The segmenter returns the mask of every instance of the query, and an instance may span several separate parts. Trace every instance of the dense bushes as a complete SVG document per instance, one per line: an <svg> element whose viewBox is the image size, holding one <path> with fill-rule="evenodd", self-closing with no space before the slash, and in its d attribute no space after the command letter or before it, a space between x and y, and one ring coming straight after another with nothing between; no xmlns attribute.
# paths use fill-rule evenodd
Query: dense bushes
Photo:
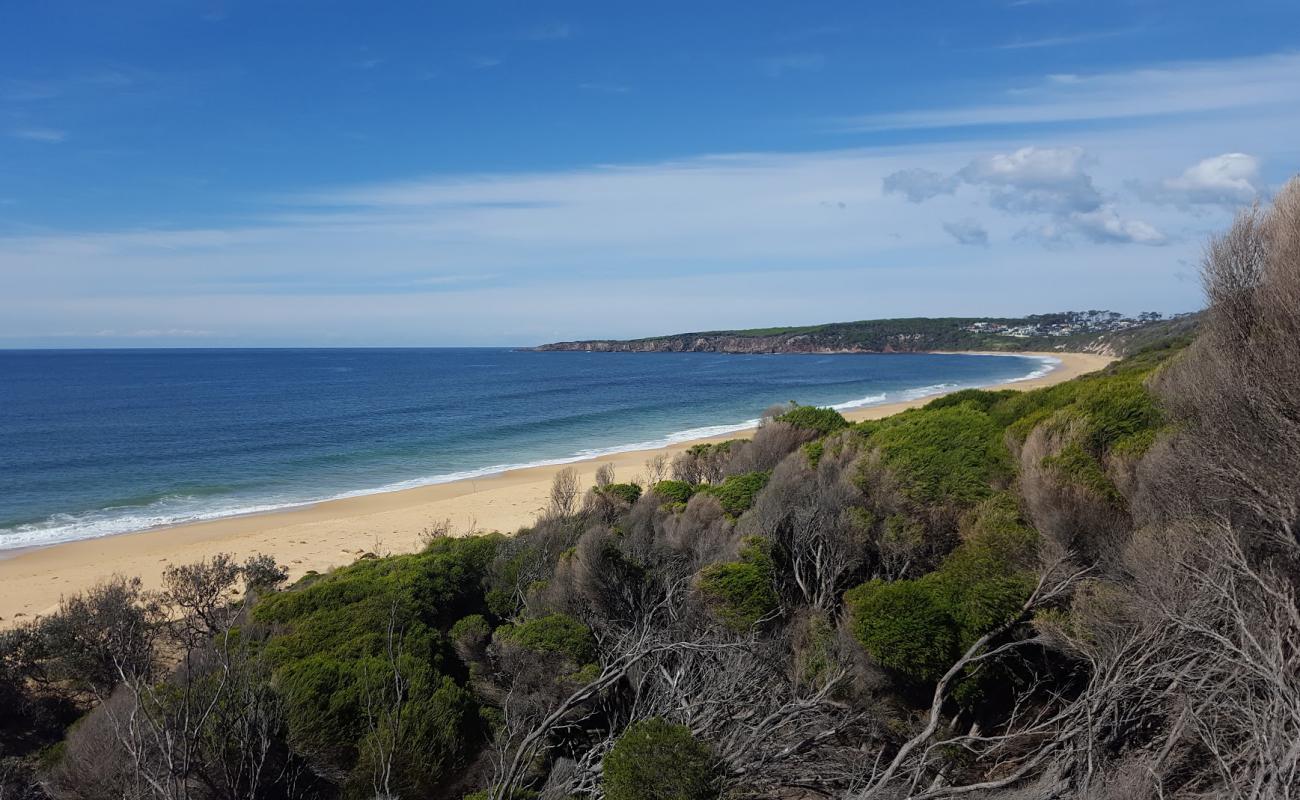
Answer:
<svg viewBox="0 0 1300 800"><path fill-rule="evenodd" d="M839 430L849 427L848 421L835 409L815 406L797 406L792 409L776 417L776 421L785 423L800 428L812 431L821 436L826 436Z"/></svg>
<svg viewBox="0 0 1300 800"><path fill-rule="evenodd" d="M652 718L630 726L605 758L603 768L606 797L610 800L710 800L720 795L716 761L708 745L697 740L685 726L670 723L660 718Z"/></svg>
<svg viewBox="0 0 1300 800"><path fill-rule="evenodd" d="M917 681L934 681L946 671L960 652L985 633L1015 618L1033 588L1037 534L1020 522L1013 498L1000 494L984 502L969 518L965 541L945 559L939 570L917 579L891 582L873 580L845 593L853 633L878 662Z"/></svg>
<svg viewBox="0 0 1300 800"><path fill-rule="evenodd" d="M554 613L546 616L532 619L513 625L504 626L497 631L497 635L506 641L538 653L550 653L564 655L580 666L591 662L595 656L595 644L590 630L579 621L561 613Z"/></svg>
<svg viewBox="0 0 1300 800"><path fill-rule="evenodd" d="M726 513L734 517L738 516L751 507L758 492L762 490L770 477L769 472L750 472L742 474L729 476L719 484L708 485L699 487L698 491L717 498Z"/></svg>
<svg viewBox="0 0 1300 800"><path fill-rule="evenodd" d="M347 784L368 787L377 752L387 752L394 760L395 781L426 793L443 778L448 767L465 760L481 740L475 699L453 678L458 664L442 631L467 613L483 611L482 583L498 542L494 536L436 540L427 551L405 556L363 560L299 587L267 597L255 608L254 619L275 631L265 644L286 708L291 743L327 768L345 770ZM390 690L395 674L406 688L400 703ZM398 742L376 741L396 730L403 734Z"/></svg>
<svg viewBox="0 0 1300 800"><path fill-rule="evenodd" d="M278 592L266 586L251 613L238 615L222 660L211 649L179 671L167 668L146 634L169 619L132 583L119 581L69 604L71 615L53 617L41 642L0 636L0 702L14 703L28 728L36 709L26 692L40 686L72 691L112 684L116 665L127 661L168 699L223 675L240 675L240 695L224 695L203 736L236 726L242 702L265 705L274 769L316 782L301 795L312 799L382 795L463 797L497 780L511 798L605 796L613 800L852 795L866 759L884 766L936 716L937 731L970 731L961 748L933 747L941 732L913 751L905 781L952 788L1005 775L1045 740L1035 731L1005 750L1007 761L980 762L981 730L1014 740L1015 709L1027 719L1044 719L1085 690L1093 651L1135 623L1118 583L1134 573L1132 560L1105 561L1058 535L1065 527L1114 526L1131 545L1131 520L1097 510L1125 505L1138 469L1126 469L1149 449L1165 421L1145 387L1147 378L1173 351L1137 356L1098 374L1035 393L962 391L897 416L850 427L834 410L795 406L767 419L753 441L693 446L674 465L675 478L648 486L616 482L606 468L579 505L575 473L568 474L564 498L519 535L438 539L422 554L365 560ZM131 769L104 705L50 758L56 797L119 796ZM1044 570L1039 550L1098 567L1090 586L1043 609L1026 605ZM995 631L998 657L970 665L958 661L979 638ZM958 678L933 702L935 681L956 665ZM16 741L12 722L0 721L1 745ZM1076 496L1084 497L1065 514L1043 512ZM240 795L275 800L290 794L257 789ZM120 692L112 702L128 709L133 698ZM223 744L204 757L221 765ZM116 765L98 775L96 757Z"/></svg>
<svg viewBox="0 0 1300 800"><path fill-rule="evenodd" d="M780 604L774 588L775 570L768 542L760 537L750 537L745 540L738 561L710 565L701 572L700 589L713 603L720 617L735 628L745 629L774 612Z"/></svg>
<svg viewBox="0 0 1300 800"><path fill-rule="evenodd" d="M1002 429L988 414L971 404L916 409L880 420L864 423L859 429L868 446L879 449L885 462L903 481L905 493L916 503L968 507L990 495L995 484L1005 483L1011 476L1010 458L1002 441Z"/></svg>
<svg viewBox="0 0 1300 800"><path fill-rule="evenodd" d="M663 480L655 484L652 489L653 493L666 502L684 504L688 502L694 491L694 487L688 482L677 480Z"/></svg>

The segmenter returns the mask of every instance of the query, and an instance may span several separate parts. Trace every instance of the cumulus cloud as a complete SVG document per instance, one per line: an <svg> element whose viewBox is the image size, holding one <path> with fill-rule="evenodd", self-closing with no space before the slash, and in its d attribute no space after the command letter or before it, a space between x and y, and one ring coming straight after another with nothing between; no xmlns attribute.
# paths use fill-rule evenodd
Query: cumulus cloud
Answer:
<svg viewBox="0 0 1300 800"><path fill-rule="evenodd" d="M1232 152L1204 159L1189 167L1179 177L1163 180L1161 188L1166 199L1186 204L1237 205L1251 202L1261 193L1258 185L1260 161L1255 157L1241 152Z"/></svg>
<svg viewBox="0 0 1300 800"><path fill-rule="evenodd" d="M1077 212L1057 217L1049 222L1022 232L1022 237L1035 239L1047 245L1066 245L1079 238L1098 244L1128 244L1161 245L1166 243L1166 237L1155 227L1141 220L1123 219L1112 207L1105 206L1089 212Z"/></svg>
<svg viewBox="0 0 1300 800"><path fill-rule="evenodd" d="M987 247L989 240L989 236L987 230L973 219L963 219L963 220L944 222L942 228L960 244L965 245Z"/></svg>
<svg viewBox="0 0 1300 800"><path fill-rule="evenodd" d="M1008 154L998 154L977 159L961 170L956 177L968 184L988 188L991 204L1004 210L1023 213L1051 213L1064 214L1097 210L1103 201L1091 178L1083 169L1087 157L1081 148L1045 148L1025 147Z"/></svg>
<svg viewBox="0 0 1300 800"><path fill-rule="evenodd" d="M922 202L942 194L951 194L963 185L983 190L991 207L1013 214L1048 215L1051 221L1030 229L1029 236L1049 244L1062 244L1080 238L1097 243L1163 244L1166 238L1154 226L1144 221L1123 219L1112 205L1106 202L1085 167L1090 162L1086 152L1080 147L1042 148L1029 146L1006 153L978 157L950 176L919 168L894 172L883 179L885 194L899 194L914 202ZM967 241L945 223L945 230L963 244L987 244L987 234L979 241Z"/></svg>
<svg viewBox="0 0 1300 800"><path fill-rule="evenodd" d="M883 189L886 194L898 194L915 203L919 203L942 194L953 194L960 182L957 176L945 176L940 173L922 168L912 168L895 172L883 178Z"/></svg>

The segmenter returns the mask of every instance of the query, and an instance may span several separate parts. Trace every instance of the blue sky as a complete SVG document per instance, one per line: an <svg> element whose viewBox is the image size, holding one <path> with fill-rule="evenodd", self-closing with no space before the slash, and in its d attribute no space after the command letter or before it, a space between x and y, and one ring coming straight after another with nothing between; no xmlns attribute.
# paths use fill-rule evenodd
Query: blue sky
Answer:
<svg viewBox="0 0 1300 800"><path fill-rule="evenodd" d="M1184 311L1200 304L1195 270L1205 236L1228 222L1237 207L1266 197L1300 167L1300 3L1132 0L977 0L901 3L219 2L43 2L0 7L0 346L482 345L904 315L1009 314L1076 308Z"/></svg>

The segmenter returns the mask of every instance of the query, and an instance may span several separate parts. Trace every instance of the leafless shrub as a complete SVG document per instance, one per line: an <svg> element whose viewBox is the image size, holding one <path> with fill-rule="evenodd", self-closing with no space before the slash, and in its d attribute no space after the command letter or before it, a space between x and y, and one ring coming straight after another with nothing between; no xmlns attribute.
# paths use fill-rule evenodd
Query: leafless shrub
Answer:
<svg viewBox="0 0 1300 800"><path fill-rule="evenodd" d="M673 478L693 484L719 482L724 476L724 468L734 453L746 446L746 441L737 439L720 442L695 445L680 453L673 460L671 469Z"/></svg>
<svg viewBox="0 0 1300 800"><path fill-rule="evenodd" d="M648 484L651 487L667 478L670 473L670 459L666 453L660 452L645 461L645 466Z"/></svg>
<svg viewBox="0 0 1300 800"><path fill-rule="evenodd" d="M615 467L613 463L607 462L602 464L597 468L594 479L596 486L602 488L614 483L615 477Z"/></svg>
<svg viewBox="0 0 1300 800"><path fill-rule="evenodd" d="M570 467L565 467L554 474L549 496L549 512L551 516L565 517L570 516L574 513L577 499L579 495L579 479L576 471Z"/></svg>
<svg viewBox="0 0 1300 800"><path fill-rule="evenodd" d="M751 439L742 446L734 449L723 468L723 476L742 474L749 472L771 470L787 456L804 444L816 438L816 433L808 430L777 421L770 421L759 428Z"/></svg>
<svg viewBox="0 0 1300 800"><path fill-rule="evenodd" d="M1029 435L1020 450L1020 491L1028 518L1040 533L1055 540L1060 547L1076 552L1084 562L1113 561L1132 527L1123 499L1099 495L1096 490L1061 473L1049 460L1077 436L1072 425L1039 424Z"/></svg>
<svg viewBox="0 0 1300 800"><path fill-rule="evenodd" d="M669 515L662 519L662 540L664 545L685 558L691 571L696 571L706 564L733 559L739 547L739 538L733 522L728 519L720 503L715 497L698 494L691 498L682 512Z"/></svg>
<svg viewBox="0 0 1300 800"><path fill-rule="evenodd" d="M422 529L419 536L421 544L426 549L435 542L452 536L453 524L450 518L446 518L441 520L435 520Z"/></svg>
<svg viewBox="0 0 1300 800"><path fill-rule="evenodd" d="M863 495L853 479L858 453L848 436L830 442L815 468L802 453L791 453L776 467L767 485L756 499L755 506L741 521L741 533L766 536L776 544L793 592L800 602L820 611L830 609L853 577L859 577L868 557L868 530L860 511Z"/></svg>

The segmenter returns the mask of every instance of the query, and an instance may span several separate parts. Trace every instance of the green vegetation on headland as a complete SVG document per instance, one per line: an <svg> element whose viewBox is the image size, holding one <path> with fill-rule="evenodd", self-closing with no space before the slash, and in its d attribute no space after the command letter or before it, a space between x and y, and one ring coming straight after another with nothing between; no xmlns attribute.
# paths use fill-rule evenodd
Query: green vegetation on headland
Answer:
<svg viewBox="0 0 1300 800"><path fill-rule="evenodd" d="M584 495L570 470L557 475L550 508L531 526L508 536L433 537L420 553L372 558L287 586L272 559L219 559L170 571L160 593L121 578L66 600L60 611L0 636L0 797L35 798L608 798L612 800L823 797L1139 798L1288 797L1300 772L1300 537L1300 185L1292 184L1271 211L1248 215L1210 247L1205 270L1210 304L1194 340L1177 329L1093 374L1032 392L963 390L888 418L852 425L832 409L775 408L750 440L698 445L624 483L605 468Z"/></svg>
<svg viewBox="0 0 1300 800"><path fill-rule="evenodd" d="M1130 319L1112 311L1045 313L1022 318L910 318L871 320L817 325L687 333L630 340L589 340L545 344L533 349L544 351L778 353L871 353L949 351L1047 351L1088 352L1122 355L1143 349L1153 343L1192 333L1199 315L1181 315L1166 319L1151 311Z"/></svg>

